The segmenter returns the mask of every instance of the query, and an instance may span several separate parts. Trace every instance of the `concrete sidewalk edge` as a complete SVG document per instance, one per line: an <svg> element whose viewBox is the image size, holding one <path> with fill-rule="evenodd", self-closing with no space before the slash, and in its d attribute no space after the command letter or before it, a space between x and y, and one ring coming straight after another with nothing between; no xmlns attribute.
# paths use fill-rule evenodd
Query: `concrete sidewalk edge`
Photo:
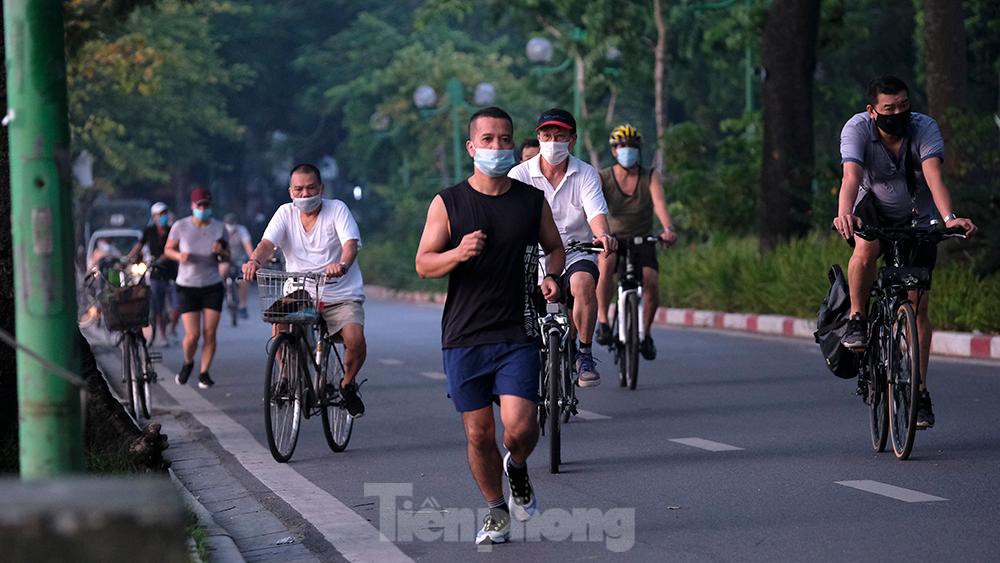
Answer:
<svg viewBox="0 0 1000 563"><path fill-rule="evenodd" d="M177 476L172 469L168 469L169 475L183 499L184 503L196 516L200 525L204 528L206 536L206 547L212 563L245 563L245 559L231 536L223 527L216 523L212 515L194 496Z"/></svg>
<svg viewBox="0 0 1000 563"><path fill-rule="evenodd" d="M812 339L815 328L815 320L777 315L730 313L690 309L680 309L660 307L656 312L654 325L720 329L761 334ZM931 347L931 354L942 356L1000 360L1000 335L990 335L943 331L934 331ZM371 298L429 304L444 304L445 293L395 290L379 286L365 286L366 295Z"/></svg>

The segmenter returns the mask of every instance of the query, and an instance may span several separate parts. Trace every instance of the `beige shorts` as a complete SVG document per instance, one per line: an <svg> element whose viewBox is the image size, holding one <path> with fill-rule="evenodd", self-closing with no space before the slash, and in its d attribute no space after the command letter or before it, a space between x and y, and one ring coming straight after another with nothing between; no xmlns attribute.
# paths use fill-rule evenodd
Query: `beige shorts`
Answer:
<svg viewBox="0 0 1000 563"><path fill-rule="evenodd" d="M327 324L329 333L332 335L336 334L349 324L356 324L364 326L364 311L362 302L358 301L347 301L338 303L323 303L323 316Z"/></svg>

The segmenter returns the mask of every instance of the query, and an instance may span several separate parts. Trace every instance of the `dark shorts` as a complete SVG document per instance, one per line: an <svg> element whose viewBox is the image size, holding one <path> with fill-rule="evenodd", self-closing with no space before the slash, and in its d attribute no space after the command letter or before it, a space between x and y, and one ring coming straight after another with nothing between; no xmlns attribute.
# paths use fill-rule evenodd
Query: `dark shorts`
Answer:
<svg viewBox="0 0 1000 563"><path fill-rule="evenodd" d="M641 244L636 250L634 254L634 264L639 272L644 268L650 268L658 272L659 268L658 257L658 250L656 245L652 244ZM619 248L619 254L623 253L625 249Z"/></svg>
<svg viewBox="0 0 1000 563"><path fill-rule="evenodd" d="M534 344L512 343L500 343L456 348L443 349L443 362L449 394L458 412L469 412L489 406L497 396L506 395L518 396L534 402L538 400L539 375L541 367L538 346Z"/></svg>
<svg viewBox="0 0 1000 563"><path fill-rule="evenodd" d="M222 310L225 294L225 288L224 284L221 283L210 286L204 287L187 287L178 285L177 290L179 305L179 310L181 314L209 309L220 311Z"/></svg>
<svg viewBox="0 0 1000 563"><path fill-rule="evenodd" d="M872 195L869 191L856 205L854 211L855 216L859 217L863 224L884 227L901 227L910 224L910 219L894 220L884 216L879 212ZM910 266L923 267L933 270L936 263L937 253L937 244L924 242L917 245L913 255L913 260ZM880 255L888 260L892 259L886 255L892 251L892 246L883 242L880 246ZM904 245L903 252L909 251Z"/></svg>
<svg viewBox="0 0 1000 563"><path fill-rule="evenodd" d="M567 296L571 295L570 284L570 279L572 275L578 272L584 272L592 276L596 285L599 278L599 270L597 264L589 260L578 260L567 267L562 276L560 286L561 296L560 298L564 300Z"/></svg>

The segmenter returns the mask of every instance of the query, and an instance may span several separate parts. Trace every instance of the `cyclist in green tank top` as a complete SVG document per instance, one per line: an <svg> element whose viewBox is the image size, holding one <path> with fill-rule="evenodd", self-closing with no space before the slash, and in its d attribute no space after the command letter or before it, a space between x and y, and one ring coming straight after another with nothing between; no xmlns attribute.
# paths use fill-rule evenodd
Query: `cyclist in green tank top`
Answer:
<svg viewBox="0 0 1000 563"><path fill-rule="evenodd" d="M612 231L621 239L654 234L653 221L654 213L663 228L658 237L666 245L672 245L677 238L672 225L660 176L655 169L641 167L640 161L641 137L638 131L630 124L622 124L612 130L609 142L616 163L600 171L603 192L608 206L608 220ZM644 246L637 253L637 266L641 268L643 284L644 330L645 337L640 345L640 352L646 360L653 360L656 356L656 349L649 331L658 305L658 262L655 248ZM606 345L611 341L611 331L608 321L608 309L615 280L617 255L613 254L599 259L600 276L597 289L598 309L598 323L595 337L599 344Z"/></svg>

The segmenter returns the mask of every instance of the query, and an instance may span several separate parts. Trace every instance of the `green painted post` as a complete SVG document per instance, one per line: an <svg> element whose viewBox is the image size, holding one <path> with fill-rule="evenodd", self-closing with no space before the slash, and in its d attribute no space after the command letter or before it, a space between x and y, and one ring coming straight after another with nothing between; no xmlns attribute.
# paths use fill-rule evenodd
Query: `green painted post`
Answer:
<svg viewBox="0 0 1000 563"><path fill-rule="evenodd" d="M447 94L449 101L453 133L453 181L456 184L464 179L462 173L462 153L461 126L459 113L464 103L461 82L455 78L451 78L447 84Z"/></svg>
<svg viewBox="0 0 1000 563"><path fill-rule="evenodd" d="M20 342L48 360L73 372L78 372L78 339L73 258L73 216L71 212L71 193L62 8L59 0L4 0L4 15L11 189L15 279L16 329ZM38 479L83 469L83 440L79 389L57 377L20 351L17 358L19 409L20 469L22 479Z"/></svg>

